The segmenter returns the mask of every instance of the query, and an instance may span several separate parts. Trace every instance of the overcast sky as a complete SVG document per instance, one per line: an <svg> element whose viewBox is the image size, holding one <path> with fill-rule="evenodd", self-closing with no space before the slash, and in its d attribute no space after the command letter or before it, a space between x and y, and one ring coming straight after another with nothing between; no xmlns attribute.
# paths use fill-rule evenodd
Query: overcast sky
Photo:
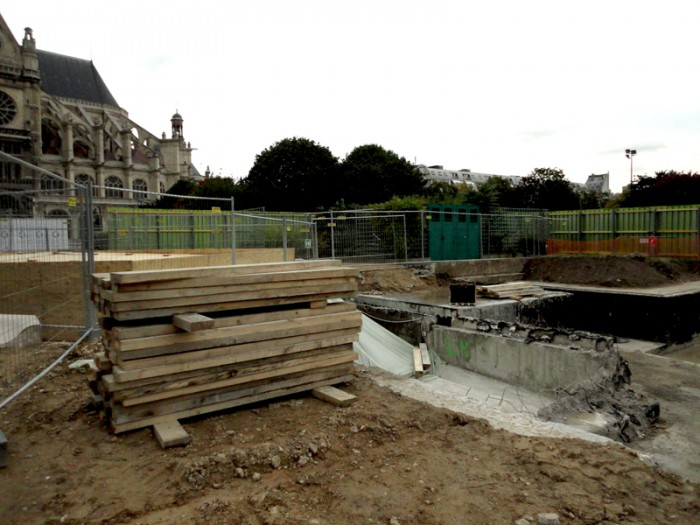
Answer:
<svg viewBox="0 0 700 525"><path fill-rule="evenodd" d="M374 142L413 162L504 175L525 175L537 167L560 167L571 181L583 182L590 173L610 172L613 192L630 182L630 163L623 150L635 147L634 175L651 175L665 169L700 171L700 140L699 39L700 2L693 0L580 1L504 0L474 1L350 0L141 1L137 2L0 0L0 12L20 43L26 26L32 28L39 49L92 60L114 96L135 122L157 135L170 131L170 118L177 108L184 118L184 136L196 149L192 159L202 174L208 165L216 175L244 178L260 152L286 137L305 137L327 147L341 160L356 147Z"/></svg>

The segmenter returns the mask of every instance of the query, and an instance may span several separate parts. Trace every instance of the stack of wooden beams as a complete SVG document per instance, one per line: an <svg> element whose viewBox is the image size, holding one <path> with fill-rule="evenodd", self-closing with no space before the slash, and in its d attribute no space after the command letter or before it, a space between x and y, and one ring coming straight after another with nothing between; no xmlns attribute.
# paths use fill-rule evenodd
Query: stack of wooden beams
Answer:
<svg viewBox="0 0 700 525"><path fill-rule="evenodd" d="M97 274L93 276L93 298L99 306L105 355L97 358L96 363L102 372L92 385L97 395L103 399L104 416L110 427L117 433L309 390L351 380L355 355L352 344L359 336L361 317L354 304L337 300L357 295L357 271L339 266L341 261L309 261L303 262Z"/></svg>
<svg viewBox="0 0 700 525"><path fill-rule="evenodd" d="M526 281L517 281L513 282L486 286L477 286L476 291L479 296L500 299L510 299L519 300L524 297L531 296L539 297L546 293L545 289Z"/></svg>

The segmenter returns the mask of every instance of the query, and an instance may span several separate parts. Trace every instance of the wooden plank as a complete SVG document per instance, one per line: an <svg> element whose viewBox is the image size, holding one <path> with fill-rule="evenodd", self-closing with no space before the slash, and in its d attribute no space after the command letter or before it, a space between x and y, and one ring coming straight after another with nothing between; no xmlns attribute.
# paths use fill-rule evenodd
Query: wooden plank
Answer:
<svg viewBox="0 0 700 525"><path fill-rule="evenodd" d="M414 347L413 350L414 374L415 377L421 377L424 371L423 368L421 352L419 347Z"/></svg>
<svg viewBox="0 0 700 525"><path fill-rule="evenodd" d="M173 419L158 421L153 426L154 434L158 442L163 449L165 449L177 446L183 446L189 444L191 441L191 437L174 417Z"/></svg>
<svg viewBox="0 0 700 525"><path fill-rule="evenodd" d="M276 389L222 402L186 410L167 416L156 416L130 421L126 420L118 421L112 417L110 422L115 433L121 433L154 425L158 422L174 418L181 419L219 411L295 394L311 390L320 386L331 385L349 382L353 379L352 373L344 376L338 376L298 385L286 387L280 387Z"/></svg>
<svg viewBox="0 0 700 525"><path fill-rule="evenodd" d="M256 347L251 351L241 351L231 352L229 348L223 355L211 355L209 350L202 359L198 359L193 356L193 360L170 364L165 363L157 366L150 366L146 368L133 370L125 370L118 366L114 366L112 374L116 382L122 383L149 378L161 377L173 374L216 367L261 358L295 353L320 348L329 348L356 341L358 337L357 333L349 334L338 331L328 334L324 339L310 340L308 336L301 336L278 342L274 345L261 350L258 345L249 345Z"/></svg>
<svg viewBox="0 0 700 525"><path fill-rule="evenodd" d="M162 391L171 390L222 380L254 372L264 365L270 366L276 363L284 362L291 365L298 364L297 360L322 357L354 350L352 342L338 345L318 348L313 348L287 355L284 354L260 359L228 364L202 369L193 370L172 374L117 383L112 374L106 374L101 377L101 381L111 398L118 401L132 397L136 397Z"/></svg>
<svg viewBox="0 0 700 525"><path fill-rule="evenodd" d="M426 343L420 343L419 346L420 349L423 368L423 370L428 370L432 365L428 349Z"/></svg>
<svg viewBox="0 0 700 525"><path fill-rule="evenodd" d="M320 313L310 308L297 308L295 309L287 309L251 314L243 314L214 318L214 328L220 328L280 320L288 320L316 316ZM131 326L119 325L107 330L116 340L138 339L139 338L177 333L179 330L170 323L154 324ZM348 312L357 310L355 303L342 301L329 304L323 314Z"/></svg>
<svg viewBox="0 0 700 525"><path fill-rule="evenodd" d="M273 363L245 369L233 377L216 381L211 381L176 389L169 389L158 392L123 399L121 403L125 407L132 406L205 392L227 389L233 386L263 380L268 380L300 372L308 372L336 365L353 362L358 356L353 350L349 351L299 359L294 361Z"/></svg>
<svg viewBox="0 0 700 525"><path fill-rule="evenodd" d="M280 320L218 328L196 332L183 332L114 342L110 348L118 351L121 360L169 354L245 343L337 329L361 327L361 311L354 311L288 320Z"/></svg>
<svg viewBox="0 0 700 525"><path fill-rule="evenodd" d="M342 261L330 259L329 260L300 261L281 263L271 263L236 265L184 268L174 269L121 272L111 272L110 279L112 284L120 284L137 283L185 279L195 277L222 277L255 273L265 273L289 271L338 266L342 266Z"/></svg>
<svg viewBox="0 0 700 525"><path fill-rule="evenodd" d="M357 397L332 386L325 386L321 387L315 388L312 391L312 395L322 400L330 403L336 406L344 407L354 403L357 399Z"/></svg>
<svg viewBox="0 0 700 525"><path fill-rule="evenodd" d="M168 298L158 299L151 299L117 302L106 301L106 305L112 313L154 309L161 308L190 307L199 312L205 311L208 304L261 299L266 298L304 296L319 293L326 293L333 292L341 294L357 291L358 285L355 278L344 278L342 279L320 279L313 281L313 285L303 282L286 284L265 289L252 285L243 291L185 296L178 294Z"/></svg>
<svg viewBox="0 0 700 525"><path fill-rule="evenodd" d="M213 329L215 324L214 319L202 315L197 313L191 313L189 314L180 314L173 316L173 325L187 332L194 332Z"/></svg>
<svg viewBox="0 0 700 525"><path fill-rule="evenodd" d="M283 297L234 301L223 303L213 303L199 309L200 313L209 313L222 311L297 304L308 303L314 301L344 297L348 297L356 295L356 289L352 290ZM105 315L114 318L119 321L127 321L160 317L165 317L181 313L185 313L190 306L182 307L171 307L146 310L122 312L113 312L109 309L105 309Z"/></svg>
<svg viewBox="0 0 700 525"><path fill-rule="evenodd" d="M201 362L205 364L212 358L231 356L235 354L239 362L263 358L277 348L284 348L301 343L317 342L346 337L359 338L360 328L353 326L346 326L331 330L320 330L309 332L300 329L296 334L289 333L283 337L276 337L266 338L264 333L262 338L250 341L239 341L227 346L207 347L199 350L195 350L173 354L161 354L151 357L143 357L139 359L122 360L119 353L116 354L117 364L121 371L131 371L184 363ZM254 332L251 337L259 335ZM144 352L150 350L145 348Z"/></svg>
<svg viewBox="0 0 700 525"><path fill-rule="evenodd" d="M129 407L112 403L111 407L115 423L131 421L157 416L182 413L208 405L216 405L251 396L276 390L333 378L351 375L353 370L353 364L344 364L317 370L311 373L304 372L281 377L273 381L261 381L229 388L223 391L200 394Z"/></svg>
<svg viewBox="0 0 700 525"><path fill-rule="evenodd" d="M262 289L274 286L290 286L299 282L312 283L319 280L357 278L357 270L350 268L321 268L317 269L292 272L283 272L230 276L225 278L217 278L213 277L203 278L182 279L175 281L164 281L153 283L122 285L119 291L100 289L102 297L112 302L180 297L184 295L206 295L218 293L244 291L258 287Z"/></svg>

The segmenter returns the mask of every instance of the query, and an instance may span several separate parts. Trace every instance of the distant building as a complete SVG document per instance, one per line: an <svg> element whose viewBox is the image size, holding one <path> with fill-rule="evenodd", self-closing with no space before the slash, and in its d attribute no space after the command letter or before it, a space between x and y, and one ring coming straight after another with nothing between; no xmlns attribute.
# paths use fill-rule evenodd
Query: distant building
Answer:
<svg viewBox="0 0 700 525"><path fill-rule="evenodd" d="M443 182L467 186L475 189L488 180L495 177L510 180L514 186L519 185L523 177L515 175L502 175L473 172L469 169L451 170L446 170L443 166L439 165L428 166L422 165L415 166L428 182ZM577 183L573 183L575 186L588 189L592 191L609 193L609 173L603 174L594 174L590 175L585 184Z"/></svg>
<svg viewBox="0 0 700 525"><path fill-rule="evenodd" d="M585 184L584 185L585 188L595 192L602 193L610 193L609 182L609 172L602 174L593 174L589 175Z"/></svg>
<svg viewBox="0 0 700 525"><path fill-rule="evenodd" d="M170 120L171 136L155 136L130 119L127 111L120 107L101 77L92 61L71 57L37 49L32 30L27 27L20 46L15 39L4 20L0 15L0 150L74 182L94 184L93 201L95 214L100 215L107 206L135 205L148 197L143 192L164 193L179 179L201 179L191 160L192 148L184 137L182 116L176 112ZM62 181L18 164L0 159L0 190L52 190L50 195L35 197L30 209L18 210L6 195L0 206L3 213L11 212L25 215L62 217L68 215L68 199L70 191ZM28 207L27 199L16 199L15 205Z"/></svg>
<svg viewBox="0 0 700 525"><path fill-rule="evenodd" d="M469 187L476 188L491 178L496 177L504 178L512 181L514 185L518 185L523 177L512 175L501 175L473 172L469 169L451 170L446 170L440 165L427 166L423 165L416 165L417 169L424 177L428 182L444 182L454 184L464 185Z"/></svg>

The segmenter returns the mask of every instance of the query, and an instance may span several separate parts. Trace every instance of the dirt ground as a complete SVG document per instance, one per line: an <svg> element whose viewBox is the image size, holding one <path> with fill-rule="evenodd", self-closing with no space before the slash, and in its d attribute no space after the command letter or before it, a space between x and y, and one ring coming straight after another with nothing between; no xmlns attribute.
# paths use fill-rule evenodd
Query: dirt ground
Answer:
<svg viewBox="0 0 700 525"><path fill-rule="evenodd" d="M355 404L341 409L306 394L183 422L194 441L186 447L162 451L149 428L112 437L87 408L89 392L85 375L63 364L0 413L0 427L9 440L9 466L0 470L0 524L269 524L512 524L523 517L536 524L541 513L556 513L561 524L696 524L700 515L700 487L640 459L635 451L616 444L593 443L576 439L529 437L491 428L486 422L402 396L377 384L378 370L357 368L353 382L342 387L359 398ZM393 269L363 273L362 287L366 290L391 289L401 292L439 287L441 280L415 269ZM587 270L596 282L635 282L637 259L620 263L616 275L608 258ZM668 281L693 278L688 267L674 274L651 267ZM556 270L558 279L569 282L581 275L581 261L577 270ZM668 396L680 395L682 384L671 382L658 385ZM654 374L654 364L639 360L649 376ZM87 346L69 361L95 352ZM544 267L532 279L547 280Z"/></svg>

